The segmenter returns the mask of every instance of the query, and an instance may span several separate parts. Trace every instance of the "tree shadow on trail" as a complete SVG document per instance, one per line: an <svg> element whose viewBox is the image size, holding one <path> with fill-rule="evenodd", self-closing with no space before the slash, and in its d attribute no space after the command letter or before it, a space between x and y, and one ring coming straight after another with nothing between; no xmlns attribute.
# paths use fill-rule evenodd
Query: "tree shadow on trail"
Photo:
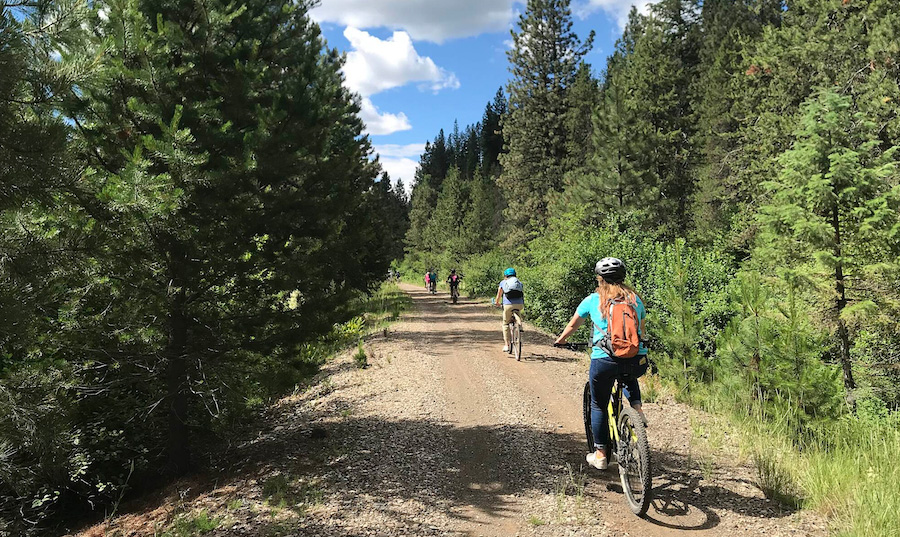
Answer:
<svg viewBox="0 0 900 537"><path fill-rule="evenodd" d="M653 451L652 456L654 466L652 502L647 513L641 520L635 519L633 523L640 529L652 533L652 526L683 531L700 531L715 528L721 523L721 515L726 512L753 519L780 519L792 515L796 509L765 498L760 493L743 494L723 485L727 481L739 485L750 485L742 478L723 477L707 482L689 458L679 454ZM610 470L600 477L602 489L614 493L601 495L621 502L625 516L632 516L627 512L617 465L611 463ZM617 507L606 505L607 510Z"/></svg>
<svg viewBox="0 0 900 537"><path fill-rule="evenodd" d="M557 494L570 469L584 466L584 436L560 433L535 427L503 425L462 427L425 417L414 419L384 419L372 416L354 416L355 401L331 400L330 409L304 425L277 427L256 441L252 450L245 463L295 476L313 475L321 484L326 501L342 515L335 520L317 520L315 516L292 528L289 535L357 535L383 529L385 534L406 533L420 535L446 535L455 520L467 525L500 519L514 520L525 526L529 513L523 513L515 498L533 493ZM732 511L748 518L781 518L794 512L757 495L743 495L715 482L708 486L686 457L654 451L654 499L645 520L634 519L634 523L679 530L708 530L719 525L722 511ZM615 464L606 472L587 471L589 498L606 508L627 512ZM421 512L445 512L449 518L430 526L422 524ZM354 515L361 515L376 527L363 529L353 525ZM264 530L252 535L265 535L274 528L259 520Z"/></svg>
<svg viewBox="0 0 900 537"><path fill-rule="evenodd" d="M746 495L722 485L729 481L741 489L749 485L746 480L728 475L718 476L711 480L706 480L688 457L681 454L654 452L653 459L657 461L654 479L654 500L647 518L653 524L669 528L697 530L708 529L718 524L720 518L713 510L726 510L747 517L765 519L779 519L792 515L797 509L766 498L757 489L755 494ZM687 524L678 523L678 519L691 519Z"/></svg>

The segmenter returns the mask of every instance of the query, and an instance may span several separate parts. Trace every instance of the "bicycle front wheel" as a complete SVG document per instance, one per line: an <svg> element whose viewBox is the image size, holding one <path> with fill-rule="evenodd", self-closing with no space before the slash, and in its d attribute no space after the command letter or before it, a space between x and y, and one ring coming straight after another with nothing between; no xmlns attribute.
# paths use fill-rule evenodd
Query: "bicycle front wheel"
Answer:
<svg viewBox="0 0 900 537"><path fill-rule="evenodd" d="M618 421L619 439L617 458L621 482L629 506L636 515L642 516L646 513L652 498L652 472L650 451L646 429L638 413L630 407L626 406L622 408Z"/></svg>

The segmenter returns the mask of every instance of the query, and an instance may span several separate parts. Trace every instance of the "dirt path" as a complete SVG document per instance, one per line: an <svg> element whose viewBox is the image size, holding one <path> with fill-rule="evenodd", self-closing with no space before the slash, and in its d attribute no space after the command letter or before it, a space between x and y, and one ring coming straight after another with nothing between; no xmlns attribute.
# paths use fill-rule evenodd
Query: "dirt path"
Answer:
<svg viewBox="0 0 900 537"><path fill-rule="evenodd" d="M177 509L182 520L208 512L219 526L207 535L469 535L473 536L552 535L633 535L652 536L689 535L826 535L820 519L809 513L793 512L763 498L747 462L700 414L672 402L646 404L655 469L655 499L645 520L633 516L625 504L614 466L605 473L585 468L580 397L588 364L584 356L552 348L550 337L528 327L521 363L502 352L499 313L482 304L464 300L453 306L444 294L432 296L419 287L405 286L415 305L396 326L366 342L370 368L359 370L348 355L328 364L313 388L282 401L267 418L272 427L241 447L241 464L218 482L184 485L194 492L177 491L181 504L121 517L114 525L122 535L143 535L151 525L170 520Z"/></svg>

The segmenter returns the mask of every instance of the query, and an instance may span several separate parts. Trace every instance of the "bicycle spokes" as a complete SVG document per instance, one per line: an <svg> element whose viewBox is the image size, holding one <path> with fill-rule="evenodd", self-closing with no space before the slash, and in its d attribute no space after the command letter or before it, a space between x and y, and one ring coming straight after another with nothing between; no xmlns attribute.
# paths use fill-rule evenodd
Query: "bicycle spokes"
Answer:
<svg viewBox="0 0 900 537"><path fill-rule="evenodd" d="M636 411L629 407L623 408L620 416L618 430L620 438L617 444L618 450L618 461L621 480L624 491L630 507L635 514L643 515L649 506L651 491L651 467L649 445L647 440L646 431Z"/></svg>

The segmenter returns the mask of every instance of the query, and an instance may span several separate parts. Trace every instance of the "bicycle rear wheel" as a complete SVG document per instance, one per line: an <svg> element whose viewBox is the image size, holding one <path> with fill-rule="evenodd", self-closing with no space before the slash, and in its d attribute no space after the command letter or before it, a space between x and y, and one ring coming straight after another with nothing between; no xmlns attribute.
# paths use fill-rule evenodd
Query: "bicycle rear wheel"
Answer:
<svg viewBox="0 0 900 537"><path fill-rule="evenodd" d="M638 413L630 407L624 406L621 411L618 421L618 427L620 439L617 452L617 459L621 482L629 506L636 515L643 516L649 507L652 496L652 470L649 444L645 427Z"/></svg>
<svg viewBox="0 0 900 537"><path fill-rule="evenodd" d="M584 390L583 403L583 416L588 452L593 452L595 449L591 424L591 402L590 383L586 382Z"/></svg>
<svg viewBox="0 0 900 537"><path fill-rule="evenodd" d="M521 360L522 350L522 343L521 320L518 315L514 315L514 331L513 350L516 360L519 361Z"/></svg>

